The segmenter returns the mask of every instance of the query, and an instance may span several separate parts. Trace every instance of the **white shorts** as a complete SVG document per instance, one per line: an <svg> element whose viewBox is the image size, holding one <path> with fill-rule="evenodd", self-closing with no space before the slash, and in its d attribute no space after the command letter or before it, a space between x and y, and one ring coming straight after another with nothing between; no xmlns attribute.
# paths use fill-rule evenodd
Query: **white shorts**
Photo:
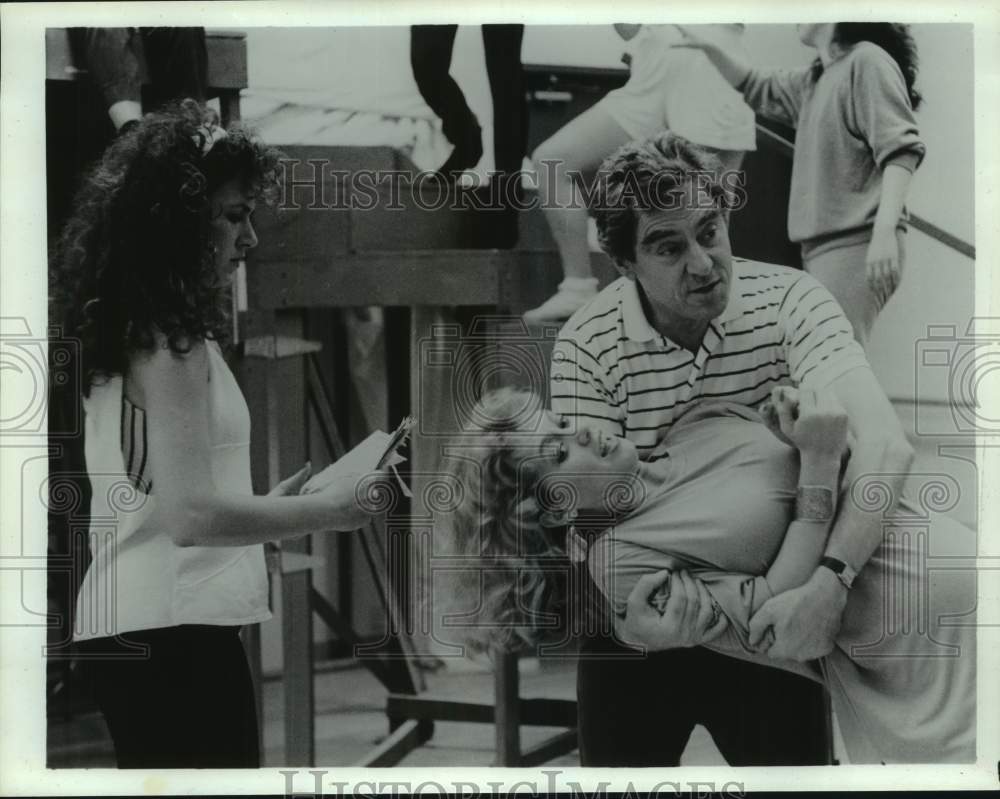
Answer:
<svg viewBox="0 0 1000 799"><path fill-rule="evenodd" d="M756 149L755 116L739 93L728 84L704 53L697 50L670 47L662 32L643 27L633 41L631 75L625 86L610 92L599 103L633 139L644 139L668 129L696 144L721 150L752 151Z"/></svg>

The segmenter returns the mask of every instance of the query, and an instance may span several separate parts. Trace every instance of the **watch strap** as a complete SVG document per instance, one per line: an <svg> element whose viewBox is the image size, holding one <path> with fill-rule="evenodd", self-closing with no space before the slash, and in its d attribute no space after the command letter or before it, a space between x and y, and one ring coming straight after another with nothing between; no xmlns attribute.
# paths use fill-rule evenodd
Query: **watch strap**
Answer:
<svg viewBox="0 0 1000 799"><path fill-rule="evenodd" d="M858 573L842 560L829 556L825 556L821 558L819 565L830 570L836 575L838 579L847 589L851 588Z"/></svg>

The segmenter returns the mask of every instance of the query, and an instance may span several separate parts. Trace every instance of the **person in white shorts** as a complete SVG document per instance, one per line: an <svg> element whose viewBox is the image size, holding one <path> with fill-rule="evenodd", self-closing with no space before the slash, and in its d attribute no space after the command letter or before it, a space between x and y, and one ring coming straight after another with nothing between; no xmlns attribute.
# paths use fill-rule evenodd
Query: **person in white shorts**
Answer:
<svg viewBox="0 0 1000 799"><path fill-rule="evenodd" d="M556 294L524 315L527 322L564 321L597 293L597 280L592 274L587 236L587 207L575 182L595 170L606 156L629 141L645 139L666 129L714 152L725 171L738 169L745 151L755 150L755 115L703 53L672 47L683 38L673 25L615 24L617 33L630 44L631 72L628 82L573 120L537 148L532 157L538 174L539 198L561 256L564 278ZM742 50L743 24L701 26L704 36L718 40L721 46Z"/></svg>

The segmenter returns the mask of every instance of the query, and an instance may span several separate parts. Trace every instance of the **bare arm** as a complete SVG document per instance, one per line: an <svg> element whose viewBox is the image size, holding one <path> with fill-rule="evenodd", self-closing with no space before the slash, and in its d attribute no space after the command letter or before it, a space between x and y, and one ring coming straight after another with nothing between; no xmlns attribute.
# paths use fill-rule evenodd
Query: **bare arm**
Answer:
<svg viewBox="0 0 1000 799"><path fill-rule="evenodd" d="M876 479L890 490L893 504L886 512L892 512L901 495L902 487L914 457L914 452L906 437L899 419L874 375L870 369L853 369L834 381L830 388L847 412L849 426L855 440L847 475L847 484L852 487L856 481ZM844 561L859 572L881 542L882 514L867 511L853 502L847 501L832 530L826 554Z"/></svg>
<svg viewBox="0 0 1000 799"><path fill-rule="evenodd" d="M736 88L740 87L750 73L751 65L741 53L725 48L708 36L704 35L703 31L708 26L696 26L676 25L684 37L684 41L674 46L701 49L715 66L726 81Z"/></svg>
<svg viewBox="0 0 1000 799"><path fill-rule="evenodd" d="M875 230L884 230L895 231L901 217L912 176L912 171L896 163L890 162L885 167L883 173L879 207L874 222Z"/></svg>
<svg viewBox="0 0 1000 799"><path fill-rule="evenodd" d="M800 518L798 512L789 526L777 556L765 576L772 595L800 586L806 582L817 566L826 546L833 519L834 504L837 498L841 457L846 447L847 414L830 394L819 395L809 390L798 391L784 387L775 387L769 402L762 409L767 426L779 437L796 446L800 453L799 488L827 490L832 499L829 518Z"/></svg>
<svg viewBox="0 0 1000 799"><path fill-rule="evenodd" d="M685 40L673 46L700 49L728 83L741 92L747 105L758 114L792 127L796 127L803 104L813 82L811 67L759 69L753 66L738 43L724 35L724 29L730 26L679 26Z"/></svg>
<svg viewBox="0 0 1000 799"><path fill-rule="evenodd" d="M864 366L847 372L833 381L829 387L845 409L855 441L847 474L848 496L857 481L877 480L891 496L892 506L877 513L865 509L849 499L842 504L824 554L842 561L859 572L882 541L882 512L891 512L899 498L914 455L894 411L870 369ZM826 655L832 650L847 600L847 589L828 568L817 568L805 584L768 600L751 620L751 644L759 641L767 627L773 627L775 643L768 652L771 657L807 661Z"/></svg>
<svg viewBox="0 0 1000 799"><path fill-rule="evenodd" d="M155 479L157 502L152 523L167 529L176 545L227 546L250 545L334 529L355 530L368 518L354 498L358 475L309 496L253 496L219 491L213 480L209 450L208 355L205 343L198 343L185 355L179 355L161 346L152 352L132 357L130 379L138 382L146 407L151 469Z"/></svg>
<svg viewBox="0 0 1000 799"><path fill-rule="evenodd" d="M912 171L898 163L890 162L884 167L879 205L874 222L872 238L866 257L867 278L872 289L885 303L899 285L902 267L896 230L902 213L912 176Z"/></svg>

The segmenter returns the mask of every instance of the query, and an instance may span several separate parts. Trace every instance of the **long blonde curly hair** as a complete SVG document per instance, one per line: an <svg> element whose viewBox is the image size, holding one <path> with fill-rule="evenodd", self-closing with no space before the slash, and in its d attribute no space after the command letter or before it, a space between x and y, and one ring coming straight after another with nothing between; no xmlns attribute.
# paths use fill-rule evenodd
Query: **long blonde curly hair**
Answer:
<svg viewBox="0 0 1000 799"><path fill-rule="evenodd" d="M565 529L542 526L541 517L544 502L538 495L538 476L523 448L526 418L536 417L542 402L537 395L520 389L504 388L487 393L475 406L468 424L446 461L449 474L460 494L449 513L439 515L435 525L435 556L442 565L454 558L462 562L447 570L447 591L441 591L437 607L449 642L462 643L475 653L493 649L510 649L539 644L559 631L566 602L566 578L570 565L565 550Z"/></svg>

